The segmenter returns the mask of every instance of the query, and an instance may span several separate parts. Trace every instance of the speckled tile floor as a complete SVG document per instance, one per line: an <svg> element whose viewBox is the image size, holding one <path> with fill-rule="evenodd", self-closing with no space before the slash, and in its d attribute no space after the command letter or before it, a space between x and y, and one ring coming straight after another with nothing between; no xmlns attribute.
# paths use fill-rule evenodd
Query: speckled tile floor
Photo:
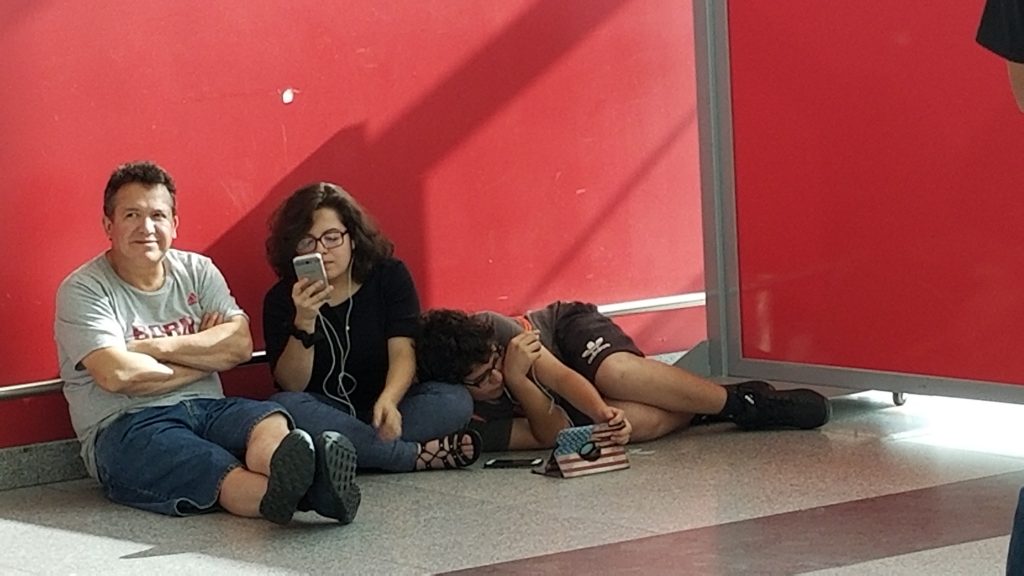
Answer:
<svg viewBox="0 0 1024 576"><path fill-rule="evenodd" d="M424 574L463 570L473 573L815 574L1002 574L1017 491L1024 482L1023 406L909 395L906 406L893 407L890 393L866 392L834 398L834 420L820 431L739 432L725 424L703 427L632 448L630 470L571 480L546 479L524 470L482 470L362 476L363 506L354 524L342 527L304 513L288 528L220 513L182 519L168 518L107 503L92 480L83 480L0 492L0 574Z"/></svg>

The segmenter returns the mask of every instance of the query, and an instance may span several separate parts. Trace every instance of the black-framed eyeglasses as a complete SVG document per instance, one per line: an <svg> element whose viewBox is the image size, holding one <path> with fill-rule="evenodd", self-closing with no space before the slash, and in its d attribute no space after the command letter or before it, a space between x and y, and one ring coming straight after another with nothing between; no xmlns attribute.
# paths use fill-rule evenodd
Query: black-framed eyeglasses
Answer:
<svg viewBox="0 0 1024 576"><path fill-rule="evenodd" d="M472 387L478 387L486 382L494 371L498 369L498 364L502 356L502 350L499 348L495 348L492 353L492 359L487 369L483 371L480 375L473 379L463 381L464 385Z"/></svg>
<svg viewBox="0 0 1024 576"><path fill-rule="evenodd" d="M296 245L296 252L299 254L307 254L315 251L318 243L322 244L326 250L339 247L343 245L345 241L345 236L349 234L348 230L329 229L318 237L307 235L301 238Z"/></svg>

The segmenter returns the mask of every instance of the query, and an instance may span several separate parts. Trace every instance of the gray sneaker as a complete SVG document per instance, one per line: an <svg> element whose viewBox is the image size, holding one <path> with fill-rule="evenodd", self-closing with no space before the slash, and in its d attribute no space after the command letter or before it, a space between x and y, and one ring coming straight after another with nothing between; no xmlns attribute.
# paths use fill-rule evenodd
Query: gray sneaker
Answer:
<svg viewBox="0 0 1024 576"><path fill-rule="evenodd" d="M345 436L337 432L327 431L316 437L316 478L308 496L309 507L323 516L335 519L344 524L352 523L361 502L361 491L355 483L357 464L357 456L355 448Z"/></svg>
<svg viewBox="0 0 1024 576"><path fill-rule="evenodd" d="M291 521L300 501L313 482L315 470L315 456L313 442L309 435L303 430L295 429L285 436L271 457L267 490L260 503L259 510L263 517L277 524L286 524Z"/></svg>

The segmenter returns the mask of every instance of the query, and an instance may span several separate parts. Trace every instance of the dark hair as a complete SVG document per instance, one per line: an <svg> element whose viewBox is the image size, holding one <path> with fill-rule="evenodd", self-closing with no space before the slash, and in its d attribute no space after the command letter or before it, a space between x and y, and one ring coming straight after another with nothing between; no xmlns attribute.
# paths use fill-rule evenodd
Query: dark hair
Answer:
<svg viewBox="0 0 1024 576"><path fill-rule="evenodd" d="M158 165L150 161L137 161L123 164L117 167L109 178L104 191L104 200L103 207L104 215L109 218L113 216L114 208L114 199L118 191L127 184L138 183L153 187L160 185L165 186L169 193L171 201L172 214L176 213L176 187L169 173Z"/></svg>
<svg viewBox="0 0 1024 576"><path fill-rule="evenodd" d="M435 381L453 383L461 383L474 367L488 361L497 342L495 328L488 319L482 316L469 315L461 311L448 309L434 309L422 313L415 339L418 381Z"/></svg>
<svg viewBox="0 0 1024 576"><path fill-rule="evenodd" d="M347 229L350 245L353 249L352 258L352 278L357 282L364 282L375 265L382 260L391 257L393 253L393 244L381 233L372 219L348 192L336 184L320 182L296 190L272 215L269 224L270 233L266 243L266 252L269 263L279 278L295 278L292 259L296 254L296 247L300 239L307 234L313 222L313 213L320 208L332 208Z"/></svg>

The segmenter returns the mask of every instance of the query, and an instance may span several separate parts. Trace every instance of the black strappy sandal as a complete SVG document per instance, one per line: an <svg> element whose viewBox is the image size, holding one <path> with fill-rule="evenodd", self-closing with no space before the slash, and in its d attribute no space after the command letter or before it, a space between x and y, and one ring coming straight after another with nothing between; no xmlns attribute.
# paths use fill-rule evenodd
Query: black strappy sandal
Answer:
<svg viewBox="0 0 1024 576"><path fill-rule="evenodd" d="M434 450L427 449L426 443L420 444L420 451L417 458L417 464L422 463L422 468L417 467L416 470L453 469L464 468L476 462L480 455L482 442L480 435L474 430L463 430L437 439L438 447ZM463 451L463 442L466 437L471 439L473 451L469 457Z"/></svg>

